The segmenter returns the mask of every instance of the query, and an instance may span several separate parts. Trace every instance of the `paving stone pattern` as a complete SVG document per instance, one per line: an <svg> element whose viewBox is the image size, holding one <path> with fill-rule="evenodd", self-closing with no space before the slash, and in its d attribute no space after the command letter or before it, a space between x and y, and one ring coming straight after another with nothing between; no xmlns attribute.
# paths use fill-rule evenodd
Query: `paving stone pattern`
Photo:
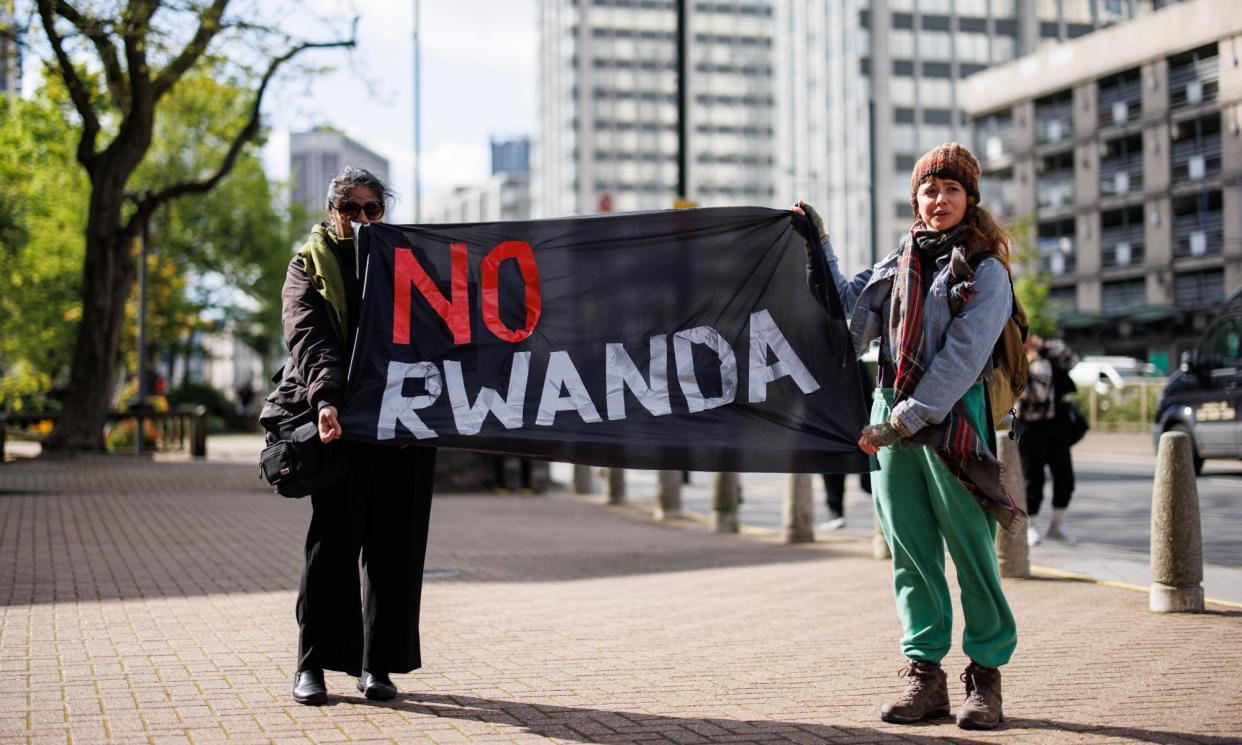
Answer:
<svg viewBox="0 0 1242 745"><path fill-rule="evenodd" d="M1220 608L1198 616L1153 616L1144 594L1061 580L1006 581L1021 631L1018 653L1004 672L1007 725L994 733L962 732L948 719L907 727L880 723L877 707L897 690L898 634L886 562L872 560L863 542L789 547L750 537L709 535L697 523L654 524L638 512L559 494L536 497L451 496L435 501L428 569L449 576L426 582L423 620L425 669L395 678L404 693L383 705L362 700L347 676L329 673L330 705L301 708L289 696L296 641L293 607L309 505L262 490L254 466L84 458L0 466L0 743L250 743L405 742L728 743L1242 743L1242 611ZM957 649L946 660L955 701L963 696L957 675L967 662Z"/></svg>

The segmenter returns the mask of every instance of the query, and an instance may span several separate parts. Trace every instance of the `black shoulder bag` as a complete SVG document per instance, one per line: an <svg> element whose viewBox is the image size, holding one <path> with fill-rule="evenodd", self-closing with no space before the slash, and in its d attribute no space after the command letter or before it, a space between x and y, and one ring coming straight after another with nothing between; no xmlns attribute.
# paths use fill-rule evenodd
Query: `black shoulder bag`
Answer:
<svg viewBox="0 0 1242 745"><path fill-rule="evenodd" d="M300 498L330 487L342 478L345 472L345 457L338 442L326 444L321 441L318 434L316 409L308 409L307 411L280 421L275 432L269 431L267 439L269 444L261 453L260 463L262 476L273 488L276 493L288 498Z"/></svg>

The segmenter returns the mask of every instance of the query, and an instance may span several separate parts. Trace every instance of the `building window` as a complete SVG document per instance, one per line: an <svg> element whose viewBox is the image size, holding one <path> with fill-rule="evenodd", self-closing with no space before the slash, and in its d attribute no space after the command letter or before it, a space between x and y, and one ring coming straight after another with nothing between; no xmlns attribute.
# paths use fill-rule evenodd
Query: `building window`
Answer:
<svg viewBox="0 0 1242 745"><path fill-rule="evenodd" d="M1142 98L1141 72L1137 67L1102 79L1098 83L1098 122L1100 127L1117 126L1137 119L1141 116Z"/></svg>
<svg viewBox="0 0 1242 745"><path fill-rule="evenodd" d="M986 173L980 182L982 203L999 216L1011 217L1015 214L1013 173L1011 167L1000 170Z"/></svg>
<svg viewBox="0 0 1242 745"><path fill-rule="evenodd" d="M1217 45L1214 43L1195 50L1171 57L1168 61L1169 108L1196 106L1216 100L1219 87L1219 58Z"/></svg>
<svg viewBox="0 0 1242 745"><path fill-rule="evenodd" d="M1011 112L1007 111L982 117L975 120L974 135L974 144L975 152L983 156L985 160L1000 158L1012 152L1013 132L1013 121Z"/></svg>
<svg viewBox="0 0 1242 745"><path fill-rule="evenodd" d="M1198 310L1212 307L1225 299L1224 270L1219 268L1192 272L1175 273L1173 293L1175 306L1185 310Z"/></svg>
<svg viewBox="0 0 1242 745"><path fill-rule="evenodd" d="M1077 308L1077 287L1072 285L1065 287L1054 287L1049 289L1048 298L1049 304L1054 311L1071 311Z"/></svg>
<svg viewBox="0 0 1242 745"><path fill-rule="evenodd" d="M1142 277L1137 279L1103 282L1101 289L1101 299L1102 307L1110 311L1115 311L1138 307L1146 304L1146 280Z"/></svg>
<svg viewBox="0 0 1242 745"><path fill-rule="evenodd" d="M1171 144L1170 151L1171 178L1175 184L1203 180L1220 174L1222 149L1220 113L1214 112L1206 116L1173 124L1170 133Z"/></svg>
<svg viewBox="0 0 1242 745"><path fill-rule="evenodd" d="M1143 188L1143 160L1142 135L1135 135L1108 140L1101 142L1099 176L1099 187L1101 196L1106 197L1141 193Z"/></svg>
<svg viewBox="0 0 1242 745"><path fill-rule="evenodd" d="M1174 198L1172 203L1173 211L1172 237L1174 259L1191 258L1220 254L1224 238L1222 200L1220 190L1209 190L1197 194Z"/></svg>
<svg viewBox="0 0 1242 745"><path fill-rule="evenodd" d="M1041 158L1037 161L1037 206L1042 209L1056 209L1072 205L1074 198L1074 158L1072 152L1064 152Z"/></svg>
<svg viewBox="0 0 1242 745"><path fill-rule="evenodd" d="M1075 225L1073 218L1038 223L1037 231L1037 244L1039 251L1039 270L1056 277L1072 274L1076 266L1076 256L1074 243Z"/></svg>
<svg viewBox="0 0 1242 745"><path fill-rule="evenodd" d="M1101 212L1101 259L1103 268L1120 268L1142 265L1145 253L1145 230L1142 206L1136 206L1123 209Z"/></svg>
<svg viewBox="0 0 1242 745"><path fill-rule="evenodd" d="M1047 144L1061 142L1071 137L1073 132L1072 113L1072 91L1067 90L1036 100L1036 144Z"/></svg>

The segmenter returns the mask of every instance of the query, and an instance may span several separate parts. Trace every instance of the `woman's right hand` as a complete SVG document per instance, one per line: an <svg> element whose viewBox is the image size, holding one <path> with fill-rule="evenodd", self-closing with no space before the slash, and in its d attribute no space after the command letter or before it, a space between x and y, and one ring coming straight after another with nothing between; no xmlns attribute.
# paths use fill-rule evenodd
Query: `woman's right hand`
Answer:
<svg viewBox="0 0 1242 745"><path fill-rule="evenodd" d="M318 430L321 441L326 444L335 440L341 436L342 430L338 420L338 411L336 407L330 405L324 407L319 410L318 419Z"/></svg>
<svg viewBox="0 0 1242 745"><path fill-rule="evenodd" d="M789 211L802 216L808 217L811 221L820 238L821 243L826 245L829 239L822 218L814 208L803 200L800 200L792 206Z"/></svg>

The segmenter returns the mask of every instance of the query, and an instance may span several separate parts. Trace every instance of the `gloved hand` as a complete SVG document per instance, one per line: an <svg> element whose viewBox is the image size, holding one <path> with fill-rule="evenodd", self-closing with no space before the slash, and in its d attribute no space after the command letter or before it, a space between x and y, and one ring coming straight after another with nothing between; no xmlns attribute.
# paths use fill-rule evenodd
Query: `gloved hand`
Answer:
<svg viewBox="0 0 1242 745"><path fill-rule="evenodd" d="M879 424L869 425L863 429L858 444L863 451L869 454L875 454L879 449L893 444L902 438L902 434L897 427L887 421Z"/></svg>
<svg viewBox="0 0 1242 745"><path fill-rule="evenodd" d="M793 213L806 216L811 222L816 233L819 237L821 244L826 245L829 240L822 217L819 214L812 206L804 201L801 200L790 208Z"/></svg>

